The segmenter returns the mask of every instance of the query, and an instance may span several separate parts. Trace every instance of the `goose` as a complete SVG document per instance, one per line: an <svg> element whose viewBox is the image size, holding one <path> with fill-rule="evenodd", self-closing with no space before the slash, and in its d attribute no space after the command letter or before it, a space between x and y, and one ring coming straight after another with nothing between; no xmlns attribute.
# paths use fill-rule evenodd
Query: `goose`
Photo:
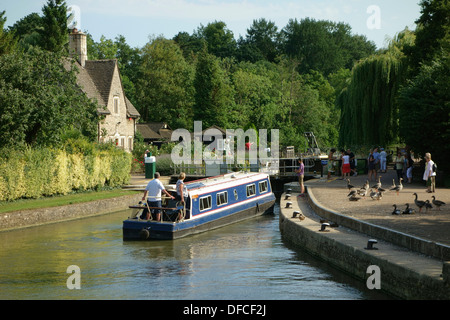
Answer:
<svg viewBox="0 0 450 320"><path fill-rule="evenodd" d="M381 193L387 192L386 191L386 189L381 188L377 188L376 190Z"/></svg>
<svg viewBox="0 0 450 320"><path fill-rule="evenodd" d="M438 200L436 200L435 196L432 196L433 199L432 202L437 208L438 206L438 210L440 210L440 207L446 204L445 202Z"/></svg>
<svg viewBox="0 0 450 320"><path fill-rule="evenodd" d="M357 192L358 191L352 190L351 190L349 194L346 196L348 197L352 196L356 196Z"/></svg>
<svg viewBox="0 0 450 320"><path fill-rule="evenodd" d="M392 179L392 185L390 189L391 190L395 188L396 188L395 179Z"/></svg>
<svg viewBox="0 0 450 320"><path fill-rule="evenodd" d="M403 214L414 214L415 212L416 211L412 208L410 208L408 202L406 205L405 211L404 209Z"/></svg>
<svg viewBox="0 0 450 320"><path fill-rule="evenodd" d="M367 179L365 183L362 188L363 189L368 190L369 188L369 182Z"/></svg>
<svg viewBox="0 0 450 320"><path fill-rule="evenodd" d="M362 199L361 197L357 197L356 194L353 194L353 195L349 197L349 201L358 201Z"/></svg>
<svg viewBox="0 0 450 320"><path fill-rule="evenodd" d="M354 188L354 186L350 184L350 179L347 178L346 180L347 182L347 188L350 190Z"/></svg>
<svg viewBox="0 0 450 320"><path fill-rule="evenodd" d="M415 201L414 199L415 204L419 207L419 212L421 212L422 208L425 206L426 202L424 201L418 200L418 196L417 193L413 193L414 196L415 194Z"/></svg>
<svg viewBox="0 0 450 320"><path fill-rule="evenodd" d="M381 181L381 176L379 176L378 179L378 183L376 185L372 186L372 188L377 189L381 188L381 184L382 186Z"/></svg>
<svg viewBox="0 0 450 320"><path fill-rule="evenodd" d="M396 204L393 205L394 209L392 213L392 215L400 215L401 213L400 209L397 208Z"/></svg>
<svg viewBox="0 0 450 320"><path fill-rule="evenodd" d="M367 196L368 190L369 189L365 189L363 188L358 190L358 195L362 196L363 197Z"/></svg>
<svg viewBox="0 0 450 320"><path fill-rule="evenodd" d="M426 200L425 203L426 212L428 212L428 210L433 208L429 200Z"/></svg>
<svg viewBox="0 0 450 320"><path fill-rule="evenodd" d="M370 194L370 197L374 200L380 200L382 198L382 194L379 192L377 192L373 191L373 188Z"/></svg>
<svg viewBox="0 0 450 320"><path fill-rule="evenodd" d="M392 191L396 191L397 195L399 195L399 193L403 188L402 182L403 178L400 178L399 181L399 185L395 186L396 187L389 189Z"/></svg>

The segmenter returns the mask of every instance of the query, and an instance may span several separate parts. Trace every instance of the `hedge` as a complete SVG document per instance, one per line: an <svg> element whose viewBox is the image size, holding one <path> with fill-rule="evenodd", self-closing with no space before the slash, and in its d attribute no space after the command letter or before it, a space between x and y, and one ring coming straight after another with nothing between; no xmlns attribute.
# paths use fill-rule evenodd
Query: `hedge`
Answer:
<svg viewBox="0 0 450 320"><path fill-rule="evenodd" d="M118 187L129 181L132 155L111 145L94 144L81 140L70 140L61 148L32 148L26 147L22 150L9 149L0 151L0 201L10 201L22 198L39 198L44 196L63 195L75 191L98 189L106 187Z"/></svg>

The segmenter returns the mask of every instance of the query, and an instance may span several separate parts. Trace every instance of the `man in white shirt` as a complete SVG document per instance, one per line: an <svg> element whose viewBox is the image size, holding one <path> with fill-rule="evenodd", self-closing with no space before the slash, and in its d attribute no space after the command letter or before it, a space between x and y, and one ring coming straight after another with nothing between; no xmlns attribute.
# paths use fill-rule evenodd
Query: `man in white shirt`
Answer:
<svg viewBox="0 0 450 320"><path fill-rule="evenodd" d="M161 181L159 179L160 175L157 171L154 176L156 177L148 183L144 191L144 195L142 199L147 201L149 207L157 208L161 208L162 204L161 203L161 192L164 192L169 198L175 199L164 187ZM151 209L151 212L147 212L147 221L150 217L150 213L155 216L156 221L160 221L161 219L160 209Z"/></svg>

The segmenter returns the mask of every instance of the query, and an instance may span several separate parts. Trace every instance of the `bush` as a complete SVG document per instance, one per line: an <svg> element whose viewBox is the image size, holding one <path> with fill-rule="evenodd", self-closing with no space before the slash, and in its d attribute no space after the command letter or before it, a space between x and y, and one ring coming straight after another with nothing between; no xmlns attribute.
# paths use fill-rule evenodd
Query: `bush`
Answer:
<svg viewBox="0 0 450 320"><path fill-rule="evenodd" d="M101 144L91 143L83 139L69 139L61 149L39 147L33 149L29 147L19 150L10 148L0 151L0 201L9 201L24 198L36 198L61 194L66 194L73 191L94 190L105 187L118 187L128 182L130 176L131 160L131 155L109 144Z"/></svg>

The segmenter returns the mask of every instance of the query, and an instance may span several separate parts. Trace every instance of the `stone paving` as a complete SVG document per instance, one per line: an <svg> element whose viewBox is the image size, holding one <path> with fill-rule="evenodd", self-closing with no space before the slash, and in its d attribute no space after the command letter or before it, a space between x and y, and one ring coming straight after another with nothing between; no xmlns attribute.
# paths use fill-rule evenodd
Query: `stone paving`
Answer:
<svg viewBox="0 0 450 320"><path fill-rule="evenodd" d="M441 188L437 187L435 193L426 193L425 181L414 181L410 184L403 182L403 190L398 194L390 190L397 173L393 170L389 170L385 173L381 173L382 188L387 190L380 200L374 200L368 196L358 201L349 201L347 181L334 177L328 181L326 176L320 179L307 181L305 185L311 187L317 200L324 206L351 217L422 238L450 246L450 189ZM421 212L414 202L415 197L412 193L417 193L419 200L429 200L431 203L433 194L438 199L447 203L439 209L435 206L427 211L423 208ZM363 186L368 178L367 174L349 178L351 183L357 189ZM406 207L407 203L415 210L416 214L406 215L393 215L394 203L402 212ZM377 181L370 181L370 187L375 185Z"/></svg>

